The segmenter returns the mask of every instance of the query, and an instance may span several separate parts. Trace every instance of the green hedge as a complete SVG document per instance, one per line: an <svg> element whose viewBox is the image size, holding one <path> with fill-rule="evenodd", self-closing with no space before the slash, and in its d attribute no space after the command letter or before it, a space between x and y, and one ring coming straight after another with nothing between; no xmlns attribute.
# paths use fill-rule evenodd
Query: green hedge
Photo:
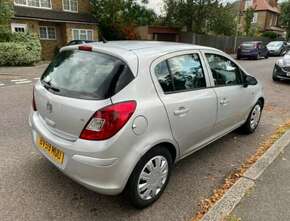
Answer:
<svg viewBox="0 0 290 221"><path fill-rule="evenodd" d="M267 32L263 32L262 35L264 37L271 38L269 39L274 40L278 38L279 37L277 33L270 31L265 31Z"/></svg>
<svg viewBox="0 0 290 221"><path fill-rule="evenodd" d="M16 33L2 32L0 35L0 66L11 66L30 65L41 60L41 46L38 36L28 33Z"/></svg>

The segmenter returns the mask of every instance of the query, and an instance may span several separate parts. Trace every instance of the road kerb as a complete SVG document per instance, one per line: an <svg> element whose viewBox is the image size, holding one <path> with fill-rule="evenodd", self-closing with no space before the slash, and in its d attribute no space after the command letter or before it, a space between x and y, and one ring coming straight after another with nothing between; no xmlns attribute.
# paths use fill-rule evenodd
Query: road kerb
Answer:
<svg viewBox="0 0 290 221"><path fill-rule="evenodd" d="M245 172L244 177L254 180L258 179L269 165L273 162L284 149L290 142L290 130L288 130L285 134L272 145L271 148L268 149L258 161Z"/></svg>
<svg viewBox="0 0 290 221"><path fill-rule="evenodd" d="M245 172L244 176L239 179L224 195L200 220L203 221L220 221L224 219L228 215L232 212L236 205L240 202L243 197L247 192L251 188L255 185L255 182L271 163L274 161L290 142L290 130L289 130L280 138L261 156L259 160L255 163Z"/></svg>

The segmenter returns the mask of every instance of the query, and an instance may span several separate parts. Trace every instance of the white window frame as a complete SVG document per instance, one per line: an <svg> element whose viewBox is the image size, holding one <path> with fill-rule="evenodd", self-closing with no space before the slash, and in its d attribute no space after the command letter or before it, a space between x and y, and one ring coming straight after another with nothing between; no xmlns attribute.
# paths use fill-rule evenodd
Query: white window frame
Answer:
<svg viewBox="0 0 290 221"><path fill-rule="evenodd" d="M72 0L69 0L69 7L70 9L65 9L64 6L64 0L62 0L62 3L63 11L69 12L78 13L79 5L79 4L78 0L76 0L77 3L77 7L76 11L72 10L71 11L71 5L70 1Z"/></svg>
<svg viewBox="0 0 290 221"><path fill-rule="evenodd" d="M39 7L33 6L29 6L28 4L28 0L25 0L25 4L22 4L16 3L16 0L14 0L14 5L19 6L33 8L37 8L48 9L52 9L52 0L48 0L50 1L50 7L42 7L41 4L41 0L37 0L39 1Z"/></svg>
<svg viewBox="0 0 290 221"><path fill-rule="evenodd" d="M45 26L41 25L40 27L39 25L39 36L40 40L50 40L54 41L57 40L57 36L56 27L54 26ZM48 32L48 28L53 28L55 33L55 38L49 38ZM46 32L47 38L41 38L40 33L40 28L46 28Z"/></svg>
<svg viewBox="0 0 290 221"><path fill-rule="evenodd" d="M11 23L11 29L14 34L15 31L16 33L15 28L24 28L24 32L27 32L27 24L13 23Z"/></svg>
<svg viewBox="0 0 290 221"><path fill-rule="evenodd" d="M94 40L94 30L92 29L78 29L74 28L76 29L72 29L72 40L80 40L80 33L82 31L86 31L86 40ZM78 37L79 39L74 39L74 31L78 31ZM91 31L92 33L92 39L88 39L88 31Z"/></svg>
<svg viewBox="0 0 290 221"><path fill-rule="evenodd" d="M258 12L254 12L252 22L250 23L255 24L258 22Z"/></svg>

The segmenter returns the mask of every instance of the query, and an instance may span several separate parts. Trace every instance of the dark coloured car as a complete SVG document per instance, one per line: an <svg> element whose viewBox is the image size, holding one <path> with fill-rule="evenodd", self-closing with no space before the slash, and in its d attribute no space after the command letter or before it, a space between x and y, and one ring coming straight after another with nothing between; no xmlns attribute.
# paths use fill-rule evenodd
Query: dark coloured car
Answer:
<svg viewBox="0 0 290 221"><path fill-rule="evenodd" d="M277 61L274 67L273 74L273 79L274 81L283 80L290 80L290 52L288 52L285 56Z"/></svg>
<svg viewBox="0 0 290 221"><path fill-rule="evenodd" d="M269 52L269 55L277 56L281 56L286 54L288 49L288 47L287 42L283 41L273 41L267 44L267 48Z"/></svg>
<svg viewBox="0 0 290 221"><path fill-rule="evenodd" d="M263 42L259 41L248 41L250 42L245 42L241 43L238 49L237 54L237 59L247 58L256 59L260 59L261 57L268 58L269 54L268 50Z"/></svg>
<svg viewBox="0 0 290 221"><path fill-rule="evenodd" d="M73 40L69 42L65 45L67 46L71 45L75 45L89 43L93 43L96 41L88 40Z"/></svg>

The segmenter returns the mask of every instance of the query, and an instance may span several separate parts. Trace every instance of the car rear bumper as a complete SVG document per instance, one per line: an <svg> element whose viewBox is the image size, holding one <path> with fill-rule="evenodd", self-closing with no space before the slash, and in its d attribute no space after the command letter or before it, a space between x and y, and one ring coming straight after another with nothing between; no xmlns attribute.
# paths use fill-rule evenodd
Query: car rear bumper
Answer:
<svg viewBox="0 0 290 221"><path fill-rule="evenodd" d="M244 58L253 58L257 57L257 53L255 52L251 52L249 53L239 53L238 52L237 57Z"/></svg>
<svg viewBox="0 0 290 221"><path fill-rule="evenodd" d="M32 128L32 137L34 146L38 152L42 154L46 158L61 171L69 177L87 188L102 194L111 195L116 195L122 192L126 184L129 171L123 167L120 158L114 156L110 156L107 149L102 147L101 143L95 143L95 149L102 149L104 151L93 151L90 147L91 141L78 140L73 142L71 141L64 140L50 133L40 121L37 116L37 112L31 112L29 122ZM39 136L46 140L50 144L64 152L64 157L63 164L61 164L52 159L46 151L38 147L37 140Z"/></svg>

